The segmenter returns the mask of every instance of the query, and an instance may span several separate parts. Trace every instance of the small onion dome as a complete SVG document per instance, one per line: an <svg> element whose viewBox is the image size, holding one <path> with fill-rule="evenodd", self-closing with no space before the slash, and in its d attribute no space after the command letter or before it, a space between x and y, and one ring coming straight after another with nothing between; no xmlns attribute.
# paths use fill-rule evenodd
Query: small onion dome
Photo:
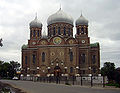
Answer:
<svg viewBox="0 0 120 93"><path fill-rule="evenodd" d="M77 25L75 26L82 25L87 25L88 27L88 20L83 17L81 13L81 16L77 19L75 24Z"/></svg>
<svg viewBox="0 0 120 93"><path fill-rule="evenodd" d="M42 23L37 19L37 15L34 20L30 22L29 26L30 24L30 27L35 27L42 28Z"/></svg>
<svg viewBox="0 0 120 93"><path fill-rule="evenodd" d="M64 13L61 9L61 7L57 12L48 17L47 24L49 25L55 23L61 22L68 23L72 25L73 25L73 18L65 13L65 11Z"/></svg>
<svg viewBox="0 0 120 93"><path fill-rule="evenodd" d="M26 44L22 45L22 49L27 49L28 47L28 45L24 45Z"/></svg>

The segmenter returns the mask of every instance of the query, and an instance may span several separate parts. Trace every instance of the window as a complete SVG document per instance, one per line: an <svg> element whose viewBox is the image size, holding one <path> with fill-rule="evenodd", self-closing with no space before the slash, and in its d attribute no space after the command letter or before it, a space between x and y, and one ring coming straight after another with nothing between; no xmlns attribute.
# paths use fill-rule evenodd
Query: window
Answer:
<svg viewBox="0 0 120 93"><path fill-rule="evenodd" d="M82 63L85 63L85 54L82 54Z"/></svg>
<svg viewBox="0 0 120 93"><path fill-rule="evenodd" d="M51 29L50 27L49 34L51 37Z"/></svg>
<svg viewBox="0 0 120 93"><path fill-rule="evenodd" d="M34 29L33 33L33 37L35 37L35 35L36 31Z"/></svg>
<svg viewBox="0 0 120 93"><path fill-rule="evenodd" d="M92 58L92 63L95 64L96 62L96 55L93 55Z"/></svg>
<svg viewBox="0 0 120 93"><path fill-rule="evenodd" d="M70 73L73 73L73 67L70 67Z"/></svg>
<svg viewBox="0 0 120 93"><path fill-rule="evenodd" d="M49 31L50 31L48 27L48 37L49 35Z"/></svg>
<svg viewBox="0 0 120 93"><path fill-rule="evenodd" d="M73 60L73 53L74 52L70 51L70 59L71 63Z"/></svg>
<svg viewBox="0 0 120 93"><path fill-rule="evenodd" d="M70 32L71 32L69 27L68 30L68 36L70 36Z"/></svg>
<svg viewBox="0 0 120 93"><path fill-rule="evenodd" d="M37 32L37 36L39 37L39 33L40 34L38 30Z"/></svg>
<svg viewBox="0 0 120 93"><path fill-rule="evenodd" d="M43 51L42 56L42 62L45 62L45 53Z"/></svg>
<svg viewBox="0 0 120 93"><path fill-rule="evenodd" d="M88 28L86 26L86 34L88 34Z"/></svg>
<svg viewBox="0 0 120 93"><path fill-rule="evenodd" d="M83 74L85 74L85 70L83 70Z"/></svg>
<svg viewBox="0 0 120 93"><path fill-rule="evenodd" d="M33 73L34 74L36 74L34 70Z"/></svg>
<svg viewBox="0 0 120 93"><path fill-rule="evenodd" d="M55 26L53 29L53 35L57 34L55 32Z"/></svg>
<svg viewBox="0 0 120 93"><path fill-rule="evenodd" d="M30 33L30 37L32 37L32 30Z"/></svg>
<svg viewBox="0 0 120 93"><path fill-rule="evenodd" d="M35 55L33 53L33 63L35 63L36 59Z"/></svg>
<svg viewBox="0 0 120 93"><path fill-rule="evenodd" d="M77 33L79 36L80 31L79 27L78 29L77 27Z"/></svg>
<svg viewBox="0 0 120 93"><path fill-rule="evenodd" d="M62 34L60 32L60 27L58 27L58 35Z"/></svg>
<svg viewBox="0 0 120 93"><path fill-rule="evenodd" d="M64 33L62 34L66 35L66 28L64 26Z"/></svg>
<svg viewBox="0 0 120 93"><path fill-rule="evenodd" d="M25 56L25 64L27 64L27 56Z"/></svg>
<svg viewBox="0 0 120 93"><path fill-rule="evenodd" d="M84 28L82 26L81 30L81 34L84 34Z"/></svg>
<svg viewBox="0 0 120 93"><path fill-rule="evenodd" d="M93 68L93 73L96 73L96 68Z"/></svg>

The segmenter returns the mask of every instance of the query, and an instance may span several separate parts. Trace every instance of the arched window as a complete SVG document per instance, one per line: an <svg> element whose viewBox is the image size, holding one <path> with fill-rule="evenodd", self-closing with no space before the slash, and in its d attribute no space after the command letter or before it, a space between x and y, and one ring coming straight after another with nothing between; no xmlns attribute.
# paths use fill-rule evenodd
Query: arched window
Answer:
<svg viewBox="0 0 120 93"><path fill-rule="evenodd" d="M27 64L27 56L25 56L25 64Z"/></svg>
<svg viewBox="0 0 120 93"><path fill-rule="evenodd" d="M51 27L49 30L49 34L51 37Z"/></svg>
<svg viewBox="0 0 120 93"><path fill-rule="evenodd" d="M81 30L81 34L84 34L84 28L82 26Z"/></svg>
<svg viewBox="0 0 120 93"><path fill-rule="evenodd" d="M93 55L92 58L92 63L95 64L96 62L96 55Z"/></svg>
<svg viewBox="0 0 120 93"><path fill-rule="evenodd" d="M68 28L68 36L70 36L71 32L70 28Z"/></svg>
<svg viewBox="0 0 120 93"><path fill-rule="evenodd" d="M70 51L70 59L71 63L73 60L73 53L74 52Z"/></svg>
<svg viewBox="0 0 120 93"><path fill-rule="evenodd" d="M60 27L58 27L58 35L62 34L60 32Z"/></svg>
<svg viewBox="0 0 120 93"><path fill-rule="evenodd" d="M55 26L53 29L53 35L57 34L56 33L55 30Z"/></svg>
<svg viewBox="0 0 120 93"><path fill-rule="evenodd" d="M93 68L93 73L96 73L96 68Z"/></svg>
<svg viewBox="0 0 120 93"><path fill-rule="evenodd" d="M73 73L73 67L70 67L70 73Z"/></svg>
<svg viewBox="0 0 120 93"><path fill-rule="evenodd" d="M66 28L64 26L64 33L62 34L66 35Z"/></svg>
<svg viewBox="0 0 120 93"><path fill-rule="evenodd" d="M82 54L82 63L85 63L85 54Z"/></svg>
<svg viewBox="0 0 120 93"><path fill-rule="evenodd" d="M33 32L33 37L35 37L36 33L35 29Z"/></svg>
<svg viewBox="0 0 120 93"><path fill-rule="evenodd" d="M30 37L32 37L32 30L30 33Z"/></svg>
<svg viewBox="0 0 120 93"><path fill-rule="evenodd" d="M50 31L48 27L48 37L50 32Z"/></svg>
<svg viewBox="0 0 120 93"><path fill-rule="evenodd" d="M79 36L80 31L79 27L78 29L77 27L77 33Z"/></svg>
<svg viewBox="0 0 120 93"><path fill-rule="evenodd" d="M45 53L43 51L42 56L42 62L45 62Z"/></svg>
<svg viewBox="0 0 120 93"><path fill-rule="evenodd" d="M35 55L33 53L33 63L35 63L36 59Z"/></svg>
<svg viewBox="0 0 120 93"><path fill-rule="evenodd" d="M40 33L38 30L37 33L38 38Z"/></svg>
<svg viewBox="0 0 120 93"><path fill-rule="evenodd" d="M86 26L86 34L88 34L88 28Z"/></svg>

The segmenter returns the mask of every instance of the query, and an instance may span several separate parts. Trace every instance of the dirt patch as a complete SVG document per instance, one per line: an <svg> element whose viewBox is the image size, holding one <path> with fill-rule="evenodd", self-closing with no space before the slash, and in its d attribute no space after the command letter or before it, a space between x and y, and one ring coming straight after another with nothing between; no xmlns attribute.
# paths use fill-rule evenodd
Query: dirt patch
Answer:
<svg viewBox="0 0 120 93"><path fill-rule="evenodd" d="M0 93L3 91L9 91L12 93L26 93L28 92L23 92L21 89L15 88L9 84L3 83L4 82L0 82ZM7 92L5 92L5 93L6 93Z"/></svg>

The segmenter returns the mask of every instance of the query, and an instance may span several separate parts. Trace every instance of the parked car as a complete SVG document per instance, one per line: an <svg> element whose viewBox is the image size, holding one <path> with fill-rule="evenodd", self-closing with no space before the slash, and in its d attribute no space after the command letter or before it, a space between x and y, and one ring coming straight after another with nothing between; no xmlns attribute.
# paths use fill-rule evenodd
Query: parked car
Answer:
<svg viewBox="0 0 120 93"><path fill-rule="evenodd" d="M18 77L13 77L13 80L18 80Z"/></svg>

